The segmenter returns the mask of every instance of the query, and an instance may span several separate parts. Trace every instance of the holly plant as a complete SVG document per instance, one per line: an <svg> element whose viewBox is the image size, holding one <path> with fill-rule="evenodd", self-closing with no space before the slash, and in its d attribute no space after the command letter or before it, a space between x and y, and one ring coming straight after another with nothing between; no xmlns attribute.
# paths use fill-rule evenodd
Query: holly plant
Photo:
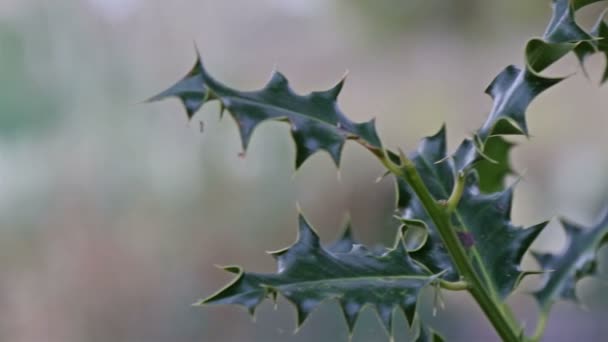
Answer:
<svg viewBox="0 0 608 342"><path fill-rule="evenodd" d="M339 168L344 143L349 140L357 143L372 154L395 180L397 191L396 216L401 222L393 245L380 250L367 248L353 239L349 224L344 230L344 234L332 244L323 245L309 222L299 214L297 241L289 247L270 253L277 261L276 273L255 273L231 266L224 269L236 275L231 283L197 304L238 304L253 312L264 299L276 300L279 295L287 299L296 309L298 327L323 301L334 300L339 304L351 333L362 309L368 305L374 308L391 336L394 311L402 311L414 332L412 339L418 341L441 341L439 334L421 320L418 313L418 300L424 287L433 287L440 291L467 291L479 306L501 339L507 342L541 340L552 304L559 300L577 300L576 285L581 278L596 274L598 248L608 241L608 207L590 228L562 219L561 223L567 235L566 245L559 254L546 254L530 251L530 246L547 225L545 221L526 227L516 226L510 219L514 188L506 185L505 178L513 172L508 160L512 145L504 136L529 134L526 118L527 107L537 96L565 79L543 76L544 70L571 52L583 63L588 56L599 52L608 57L608 27L603 14L589 32L574 21L577 10L601 0L554 0L552 17L542 37L529 40L525 46L523 66L510 65L497 75L485 91L493 100L493 106L481 127L450 153L446 143L446 128L442 126L435 135L422 139L417 149L410 153L384 146L376 130L374 120L362 123L353 122L342 112L337 102L344 80L330 89L299 96L290 86L286 76L275 71L269 82L258 91L239 91L216 80L205 68L200 57L185 78L150 100L177 97L182 101L189 119L208 102L219 102L221 116L225 111L236 121L244 152L256 127L264 121L273 120L288 123L295 146L295 169L299 168L310 156L319 151L326 151ZM539 306L539 317L535 333L527 337L505 300L518 286L524 277L531 274L541 277L541 285L533 294ZM523 270L520 262L527 251L538 260L539 270ZM602 83L608 80L608 66L601 77Z"/></svg>

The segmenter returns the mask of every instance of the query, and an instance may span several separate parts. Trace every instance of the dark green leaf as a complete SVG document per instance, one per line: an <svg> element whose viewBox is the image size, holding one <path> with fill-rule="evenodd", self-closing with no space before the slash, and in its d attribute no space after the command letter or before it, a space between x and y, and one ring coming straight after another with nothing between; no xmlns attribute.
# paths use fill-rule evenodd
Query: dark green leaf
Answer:
<svg viewBox="0 0 608 342"><path fill-rule="evenodd" d="M544 40L536 38L537 39L532 39L526 44L525 51L526 60L528 68L538 74L570 52L577 46L577 43L563 42L552 43Z"/></svg>
<svg viewBox="0 0 608 342"><path fill-rule="evenodd" d="M291 126L291 132L296 148L296 168L299 168L308 157L320 150L327 151L335 163L339 165L343 146L346 139L354 139L367 148L377 153L382 147L376 132L374 120L364 123L353 123L339 110L336 99L343 86L343 79L334 87L325 91L316 91L306 95L298 95L289 87L287 79L280 72L274 72L269 82L263 89L256 91L240 91L227 87L211 77L204 67L199 56L193 69L180 81L169 89L150 99L154 101L173 96L180 98L190 118L208 101L219 100L222 110L227 110L237 123L241 138L242 148L246 150L254 129L265 120L287 121Z"/></svg>
<svg viewBox="0 0 608 342"><path fill-rule="evenodd" d="M548 272L543 274L541 289L533 293L544 312L548 311L552 303L557 300L562 299L577 301L576 284L583 277L596 275L597 271L597 253L600 247L608 242L608 207L596 224L587 228L565 220L561 220L567 237L567 243L560 254L544 253L532 253L543 269Z"/></svg>
<svg viewBox="0 0 608 342"><path fill-rule="evenodd" d="M479 187L481 191L485 193L496 192L504 190L506 176L514 173L509 162L510 150L513 148L514 144L506 140L503 137L497 136L488 139L483 148L483 155L487 156L476 163L474 167L478 174L479 178Z"/></svg>
<svg viewBox="0 0 608 342"><path fill-rule="evenodd" d="M501 72L494 80L486 90L486 93L490 95L494 100L493 107L486 121L478 133L481 138L485 141L492 135L497 135L528 134L528 130L525 115L525 111L534 98L542 92L562 80L561 78L548 78L540 76L526 68L522 70L512 65Z"/></svg>
<svg viewBox="0 0 608 342"><path fill-rule="evenodd" d="M607 63L605 66L604 72L600 83L605 83L608 79L608 25L605 20L606 15L608 12L608 10L601 14L601 16L593 28L591 34L599 40L590 41L590 43L580 47L576 50L578 58L583 61L589 56L597 52L599 52L603 54Z"/></svg>
<svg viewBox="0 0 608 342"><path fill-rule="evenodd" d="M193 67L184 78L166 90L151 98L147 101L158 101L170 97L176 97L180 99L185 108L189 119L193 117L195 114L209 98L210 93L209 93L205 83L204 70L201 62L199 58Z"/></svg>
<svg viewBox="0 0 608 342"><path fill-rule="evenodd" d="M319 238L304 218L299 216L299 235L296 243L288 248L271 253L277 260L277 272L273 274L265 274L244 272L237 268L227 269L238 274L232 283L214 295L202 301L201 304L238 304L246 307L252 312L266 297L275 298L279 293L296 306L298 327L302 324L306 318L321 302L334 299L338 301L351 331L361 310L367 305L373 306L377 311L385 327L391 333L393 312L396 308L403 311L411 325L413 319L420 290L436 278L426 269L410 258L403 241L402 233L400 232L394 247L381 253L375 253L354 242L349 231L338 241L328 248L321 246Z"/></svg>
<svg viewBox="0 0 608 342"><path fill-rule="evenodd" d="M487 194L481 193L475 173L470 173L467 179L464 193L452 218L453 223L462 239L471 244L469 251L474 266L489 289L503 299L511 293L521 273L520 264L523 255L547 223L542 223L526 229L514 226L510 218L513 189L509 188L500 192ZM447 158L445 129L442 128L436 135L423 139L417 151L410 158L414 163L425 184L436 200L447 199L452 190L459 163L453 158ZM441 241L434 225L409 186L400 180L399 185L399 202L404 218L423 220L429 228L429 238L423 247L411 253L412 257L427 266L434 272L446 271L443 277L449 280L458 280L459 277ZM465 140L464 146L470 149L474 148L473 144ZM464 147L458 149L457 154L464 155Z"/></svg>
<svg viewBox="0 0 608 342"><path fill-rule="evenodd" d="M575 22L575 11L583 7L603 0L553 0L553 14L549 24L543 36L546 41L552 43L577 42L591 39L591 36Z"/></svg>
<svg viewBox="0 0 608 342"><path fill-rule="evenodd" d="M523 134L528 136L528 129L525 116L527 108L535 97L564 78L548 78L538 74L573 50L581 61L590 54L594 53L599 47L598 37L602 37L606 32L600 21L594 32L588 33L577 24L575 18L575 13L578 9L601 0L553 0L553 15L542 38L531 39L526 46L525 53L526 66L522 69L514 66L509 66L498 75L485 92L493 97L494 103L488 118L478 133L483 145L488 138L493 135Z"/></svg>

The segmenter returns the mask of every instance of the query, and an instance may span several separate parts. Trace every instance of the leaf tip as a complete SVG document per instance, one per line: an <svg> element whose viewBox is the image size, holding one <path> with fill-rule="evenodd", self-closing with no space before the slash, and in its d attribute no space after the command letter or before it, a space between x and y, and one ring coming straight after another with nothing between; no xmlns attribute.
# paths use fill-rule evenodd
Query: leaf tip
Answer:
<svg viewBox="0 0 608 342"><path fill-rule="evenodd" d="M533 240L546 228L550 221L548 220L541 222L526 229L532 237L532 241Z"/></svg>
<svg viewBox="0 0 608 342"><path fill-rule="evenodd" d="M319 92L318 94L331 101L336 101L343 88L344 85L347 77L348 71L346 71L346 72L341 78L334 86L327 90Z"/></svg>
<svg viewBox="0 0 608 342"><path fill-rule="evenodd" d="M560 223L564 229L565 232L568 239L572 239L579 235L584 231L582 227L579 225L563 217L560 217L559 220Z"/></svg>
<svg viewBox="0 0 608 342"><path fill-rule="evenodd" d="M306 246L310 248L320 248L320 240L318 235L310 224L305 218L302 214L299 214L298 219L299 224L298 233L298 237L295 245L302 245Z"/></svg>
<svg viewBox="0 0 608 342"><path fill-rule="evenodd" d="M205 72L200 55L197 50L197 57L194 65L184 77L169 88L146 100L143 102L153 102L162 100L169 97L176 97L180 100L186 111L189 120L190 120L194 115L203 105L209 98L209 92L205 83L206 77Z"/></svg>
<svg viewBox="0 0 608 342"><path fill-rule="evenodd" d="M376 304L376 311L381 322L384 328L386 333L388 334L389 338L393 338L393 317L394 307L390 305L384 304Z"/></svg>
<svg viewBox="0 0 608 342"><path fill-rule="evenodd" d="M284 90L288 89L288 85L289 83L287 79L284 74L279 71L275 68L272 72L269 80L264 88L264 89L277 91L278 90Z"/></svg>
<svg viewBox="0 0 608 342"><path fill-rule="evenodd" d="M199 307L204 306L205 302L204 304L204 299L200 299L190 305L194 307Z"/></svg>
<svg viewBox="0 0 608 342"><path fill-rule="evenodd" d="M295 206L296 206L296 210L298 217L303 216L303 211L301 205L299 201L296 201Z"/></svg>
<svg viewBox="0 0 608 342"><path fill-rule="evenodd" d="M341 309L350 335L352 335L355 326L359 315L361 311L363 306L361 304L354 301L348 301L340 300L339 303Z"/></svg>
<svg viewBox="0 0 608 342"><path fill-rule="evenodd" d="M297 334L307 320L311 313L317 308L320 303L320 301L316 299L311 298L307 298L300 301L294 300L287 295L285 296L296 308L296 326L293 334Z"/></svg>
<svg viewBox="0 0 608 342"><path fill-rule="evenodd" d="M272 256L275 260L279 260L281 256L285 254L289 248L290 247L285 247L287 248L283 248L276 250L271 250L265 251L266 254Z"/></svg>

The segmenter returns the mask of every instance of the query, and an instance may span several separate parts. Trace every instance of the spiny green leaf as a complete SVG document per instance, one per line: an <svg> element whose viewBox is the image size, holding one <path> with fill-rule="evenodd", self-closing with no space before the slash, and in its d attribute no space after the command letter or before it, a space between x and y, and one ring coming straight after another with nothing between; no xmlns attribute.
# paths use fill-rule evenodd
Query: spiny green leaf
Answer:
<svg viewBox="0 0 608 342"><path fill-rule="evenodd" d="M562 80L561 78L548 78L540 76L526 68L522 70L512 65L502 71L489 86L486 91L494 100L493 106L487 120L478 133L481 138L485 140L492 135L519 135L523 134L528 135L528 130L525 115L526 109L534 98L545 90L549 88Z"/></svg>
<svg viewBox="0 0 608 342"><path fill-rule="evenodd" d="M561 42L552 43L538 38L530 39L525 47L525 53L527 65L529 69L537 73L541 72L577 47L577 43Z"/></svg>
<svg viewBox="0 0 608 342"><path fill-rule="evenodd" d="M576 284L582 277L597 275L597 254L600 247L608 242L608 207L594 226L588 228L563 219L561 221L566 233L567 243L560 254L534 252L533 254L543 270L547 271L543 275L541 288L534 293L543 311L547 312L555 300L563 299L577 301Z"/></svg>
<svg viewBox="0 0 608 342"><path fill-rule="evenodd" d="M343 146L346 139L354 139L367 148L377 153L382 147L376 132L374 120L364 123L354 123L345 116L338 107L337 98L342 88L344 79L329 90L312 92L306 95L298 95L289 86L287 79L279 72L274 72L270 80L263 89L256 91L239 91L228 87L212 78L205 69L199 57L191 71L180 81L165 91L149 99L154 101L174 96L179 98L185 106L189 118L206 103L213 100L219 100L222 112L226 109L237 123L241 138L243 152L247 149L253 131L262 122L266 120L287 121L291 126L291 132L296 148L296 170L310 156L320 150L327 151L335 163L339 165Z"/></svg>
<svg viewBox="0 0 608 342"><path fill-rule="evenodd" d="M504 190L505 182L506 177L514 173L509 160L511 150L515 145L500 136L496 136L488 139L483 147L482 153L488 158L483 158L476 163L474 167L478 174L479 178L479 187L481 191L485 193L496 192Z"/></svg>
<svg viewBox="0 0 608 342"><path fill-rule="evenodd" d="M511 293L521 273L520 263L524 253L545 226L547 222L525 229L514 226L510 218L513 189L509 188L500 192L485 194L480 192L476 175L473 171L467 178L464 193L452 218L453 224L458 231L464 245L468 247L473 264L488 288L502 298ZM436 135L423 139L418 149L410 158L414 163L425 184L436 200L447 199L453 187L459 163L457 158L447 158L446 136L444 127ZM435 227L419 201L406 183L399 179L398 188L400 210L405 218L423 220L429 228L429 238L423 247L411 253L412 257L427 266L432 272L446 271L443 277L449 280L458 280L459 276L456 271ZM465 141L458 150L456 156L466 155L465 150L475 148L469 141Z"/></svg>
<svg viewBox="0 0 608 342"><path fill-rule="evenodd" d="M576 50L577 55L582 62L589 56L597 52L599 52L603 54L607 63L606 63L603 75L600 82L602 84L608 81L608 25L605 20L606 15L608 12L608 10L603 13L596 23L591 31L591 34L598 39L590 42L589 44L582 46Z"/></svg>
<svg viewBox="0 0 608 342"><path fill-rule="evenodd" d="M381 253L371 252L363 246L354 242L349 231L338 241L328 248L322 246L318 237L306 220L300 215L299 220L299 235L296 243L285 249L270 253L277 259L277 272L273 274L265 274L245 272L239 269L237 277L228 286L201 302L201 304L238 304L246 307L251 313L267 297L275 298L279 293L296 306L298 328L308 316L321 302L332 299L338 300L351 332L361 311L367 304L374 307L387 330L392 332L392 316L395 308L402 310L411 325L415 313L419 293L421 289L436 279L427 269L410 258L403 241L402 232L399 233L394 247Z"/></svg>
<svg viewBox="0 0 608 342"><path fill-rule="evenodd" d="M597 50L604 54L605 59L606 63L603 75L601 81L602 84L608 81L608 25L605 20L604 20L608 12L607 9L602 15L592 31L592 34L600 39L595 42L595 46Z"/></svg>
<svg viewBox="0 0 608 342"><path fill-rule="evenodd" d="M164 91L149 99L148 101L158 101L170 97L176 97L180 99L187 113L189 119L193 117L196 112L200 109L205 102L209 100L209 93L205 83L204 70L201 62L199 58L193 67L183 79Z"/></svg>
<svg viewBox="0 0 608 342"><path fill-rule="evenodd" d="M549 24L543 36L545 40L551 43L576 42L592 39L590 35L576 23L575 16L575 12L579 9L583 7L603 0L553 0L553 14Z"/></svg>
<svg viewBox="0 0 608 342"><path fill-rule="evenodd" d="M582 62L584 58L598 50L600 44L597 39L606 33L600 19L599 25L593 33L588 33L577 24L575 18L575 11L587 5L604 0L553 0L553 15L542 38L531 39L527 44L525 50L525 67L522 69L515 66L510 66L503 70L493 81L486 91L494 100L493 107L486 121L477 134L484 143L491 135L528 134L528 129L525 116L527 107L543 91L560 82L564 78L549 78L539 75L542 71L573 50Z"/></svg>

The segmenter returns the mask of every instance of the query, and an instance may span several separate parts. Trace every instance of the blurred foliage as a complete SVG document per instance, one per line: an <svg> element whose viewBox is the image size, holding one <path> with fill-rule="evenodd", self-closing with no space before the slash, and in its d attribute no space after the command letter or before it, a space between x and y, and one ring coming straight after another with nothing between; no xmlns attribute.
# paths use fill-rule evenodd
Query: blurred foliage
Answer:
<svg viewBox="0 0 608 342"><path fill-rule="evenodd" d="M508 25L512 27L513 22L518 22L518 27L534 25L534 18L539 18L549 5L543 1L526 1L518 0L498 2L492 2L481 0L414 0L410 1L392 0L371 1L361 0L341 0L340 5L354 9L366 22L382 36L373 36L382 40L395 35L400 35L408 31L428 31L436 33L442 32L450 34L456 32L474 34L476 38L482 38L486 35L496 34L496 28Z"/></svg>
<svg viewBox="0 0 608 342"><path fill-rule="evenodd" d="M5 137L16 138L22 135L35 133L54 125L59 125L60 107L58 100L41 84L41 80L28 67L27 62L30 60L27 55L21 35L9 26L0 24L0 135Z"/></svg>

